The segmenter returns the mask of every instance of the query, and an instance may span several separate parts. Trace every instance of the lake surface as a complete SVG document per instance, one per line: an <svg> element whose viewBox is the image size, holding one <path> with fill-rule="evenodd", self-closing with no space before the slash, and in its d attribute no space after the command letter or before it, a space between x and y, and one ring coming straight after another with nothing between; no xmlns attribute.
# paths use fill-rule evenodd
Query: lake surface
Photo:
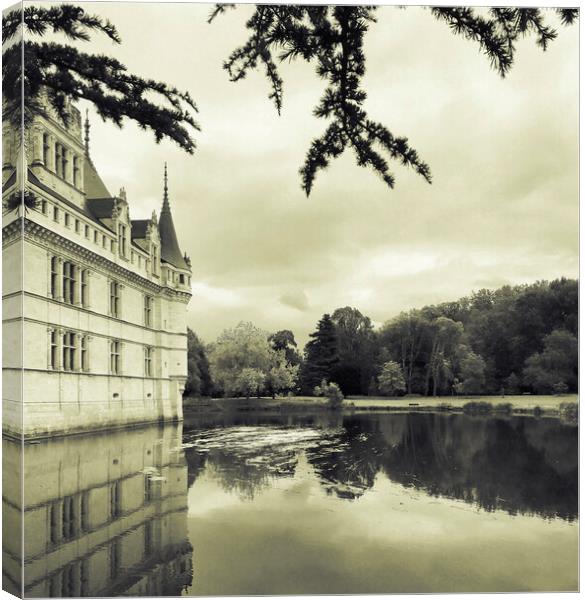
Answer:
<svg viewBox="0 0 585 600"><path fill-rule="evenodd" d="M221 595L578 590L578 428L555 419L474 417L464 415L420 413L342 415L325 413L312 416L243 414L202 417L178 426L46 442L25 448L25 551L25 592L27 596L92 595ZM4 580L17 586L18 576L10 566L16 549L4 547ZM3 498L5 528L16 503L14 498ZM5 456L16 457L11 443L4 441Z"/></svg>

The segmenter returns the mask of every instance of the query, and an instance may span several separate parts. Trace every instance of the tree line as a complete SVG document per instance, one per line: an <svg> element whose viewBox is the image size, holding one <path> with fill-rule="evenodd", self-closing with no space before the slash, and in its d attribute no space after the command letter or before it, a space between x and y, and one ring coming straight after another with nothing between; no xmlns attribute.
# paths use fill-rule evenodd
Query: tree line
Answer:
<svg viewBox="0 0 585 600"><path fill-rule="evenodd" d="M214 343L206 346L189 330L189 378L185 394L198 395L251 395L288 393L314 395L324 381L337 384L345 395L392 395L415 394L428 396L453 395L538 393L543 394L576 392L578 381L578 281L562 278L550 282L542 281L527 285L504 286L496 290L482 289L458 300L402 312L376 329L369 317L352 307L343 307L321 317L301 356L292 331L284 330L269 335L248 322L224 331Z"/></svg>

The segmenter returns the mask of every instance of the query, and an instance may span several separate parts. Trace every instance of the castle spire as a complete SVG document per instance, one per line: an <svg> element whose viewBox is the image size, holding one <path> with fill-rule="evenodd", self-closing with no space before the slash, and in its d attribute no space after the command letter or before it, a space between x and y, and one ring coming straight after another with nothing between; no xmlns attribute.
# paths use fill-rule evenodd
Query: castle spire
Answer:
<svg viewBox="0 0 585 600"><path fill-rule="evenodd" d="M161 243L161 259L166 262L180 269L190 270L184 258L180 250L174 225L171 212L168 194L168 176L167 165L165 161L164 168L164 173L163 202L158 225Z"/></svg>
<svg viewBox="0 0 585 600"><path fill-rule="evenodd" d="M85 129L85 153L89 158L89 142L90 138L89 136L90 126L88 113L88 109L86 109L86 115L84 127Z"/></svg>
<svg viewBox="0 0 585 600"><path fill-rule="evenodd" d="M165 160L164 167L164 175L163 202L162 211L170 211L170 206L168 196L168 179L167 164Z"/></svg>

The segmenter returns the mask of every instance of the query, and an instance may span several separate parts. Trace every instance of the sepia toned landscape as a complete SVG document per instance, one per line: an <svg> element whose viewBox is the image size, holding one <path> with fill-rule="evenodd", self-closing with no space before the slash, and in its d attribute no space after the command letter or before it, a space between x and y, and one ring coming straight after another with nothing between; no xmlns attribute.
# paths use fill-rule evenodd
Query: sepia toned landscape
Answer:
<svg viewBox="0 0 585 600"><path fill-rule="evenodd" d="M3 590L22 598L526 592L574 592L579 590L578 543L579 10L575 8L274 5L114 2L26 3L3 10Z"/></svg>

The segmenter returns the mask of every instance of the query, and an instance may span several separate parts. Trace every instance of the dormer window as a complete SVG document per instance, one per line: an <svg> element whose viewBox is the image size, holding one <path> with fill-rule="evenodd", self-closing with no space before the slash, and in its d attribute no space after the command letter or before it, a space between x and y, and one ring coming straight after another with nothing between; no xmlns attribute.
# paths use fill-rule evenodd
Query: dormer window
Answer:
<svg viewBox="0 0 585 600"><path fill-rule="evenodd" d="M120 256L126 257L126 226L120 223L118 227L118 244Z"/></svg>
<svg viewBox="0 0 585 600"><path fill-rule="evenodd" d="M63 147L62 150L61 156L62 164L61 171L61 175L65 180L67 177L68 154L68 153L67 149Z"/></svg>
<svg viewBox="0 0 585 600"><path fill-rule="evenodd" d="M46 168L47 166L48 168L49 152L49 136L46 132L43 135L43 162Z"/></svg>
<svg viewBox="0 0 585 600"><path fill-rule="evenodd" d="M76 188L77 187L79 186L79 159L76 155L73 158L73 184Z"/></svg>
<svg viewBox="0 0 585 600"><path fill-rule="evenodd" d="M61 144L57 143L55 145L55 172L58 176L63 177L62 164L62 148Z"/></svg>
<svg viewBox="0 0 585 600"><path fill-rule="evenodd" d="M158 274L158 248L155 244L152 247L152 273L156 275Z"/></svg>

